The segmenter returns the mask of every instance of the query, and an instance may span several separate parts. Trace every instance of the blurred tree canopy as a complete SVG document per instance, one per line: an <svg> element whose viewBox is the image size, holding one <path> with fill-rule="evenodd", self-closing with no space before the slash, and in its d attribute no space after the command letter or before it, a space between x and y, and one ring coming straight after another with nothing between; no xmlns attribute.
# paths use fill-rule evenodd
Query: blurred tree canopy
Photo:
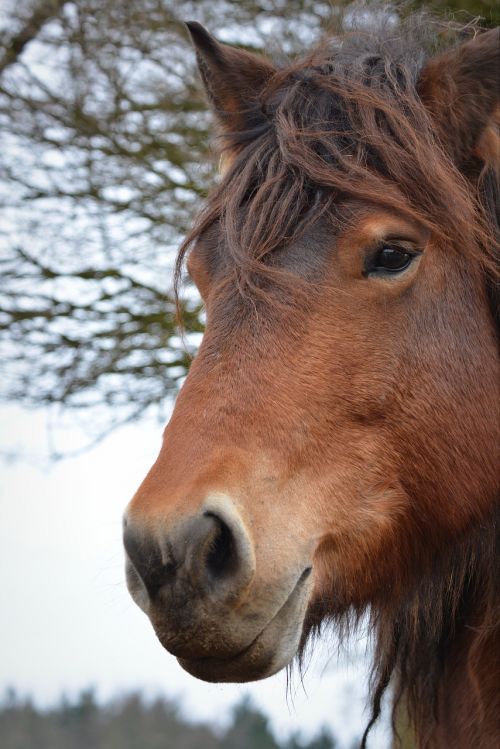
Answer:
<svg viewBox="0 0 500 749"><path fill-rule="evenodd" d="M247 701L241 702L234 710L230 726L223 732L216 732L212 725L200 723L192 723L182 716L176 704L163 698L147 701L139 694L130 694L100 705L91 689L86 690L73 700L63 698L59 705L43 710L37 708L31 700L20 698L11 690L0 704L0 745L5 749L101 749L341 749L332 736L325 728L311 740L302 739L297 735L279 742L273 735L267 717Z"/></svg>
<svg viewBox="0 0 500 749"><path fill-rule="evenodd" d="M211 143L210 122L183 20L197 19L225 41L280 55L308 47L327 28L336 10L329 0L95 0L4 0L0 14L0 241L0 354L2 362L0 397L29 406L58 404L88 413L94 437L117 424L163 408L188 366L203 329L203 314L193 289L186 294L184 312L187 334L184 342L176 331L171 281L174 252L215 176L215 150ZM487 25L499 22L497 0L428 3L437 10L449 8L483 16Z"/></svg>

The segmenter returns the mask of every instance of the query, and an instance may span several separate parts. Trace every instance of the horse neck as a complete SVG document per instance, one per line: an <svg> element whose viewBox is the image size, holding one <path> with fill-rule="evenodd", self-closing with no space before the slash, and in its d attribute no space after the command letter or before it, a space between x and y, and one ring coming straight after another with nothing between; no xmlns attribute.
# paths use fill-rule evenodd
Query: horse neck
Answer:
<svg viewBox="0 0 500 749"><path fill-rule="evenodd" d="M459 749L489 749L500 744L499 666L500 648L500 629L498 623L498 559L500 507L496 502L491 515L440 552L409 587L404 599L379 611L376 619L377 641L375 672L380 683L392 673L395 699L394 720L396 725L409 723L413 726L414 744L420 749L444 749L448 747ZM410 718L401 720L401 715L407 713Z"/></svg>

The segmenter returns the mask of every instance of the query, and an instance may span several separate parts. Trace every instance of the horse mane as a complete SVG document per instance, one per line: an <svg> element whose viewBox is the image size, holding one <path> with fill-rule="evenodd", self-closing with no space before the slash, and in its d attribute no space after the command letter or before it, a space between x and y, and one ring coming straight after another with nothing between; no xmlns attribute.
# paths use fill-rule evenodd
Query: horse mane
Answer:
<svg viewBox="0 0 500 749"><path fill-rule="evenodd" d="M500 182L497 170L491 167L484 167L479 183L479 197L484 210L490 220L493 238L492 247L492 267L486 273L487 292L492 316L496 326L497 336L500 340L500 253L499 249L500 227Z"/></svg>
<svg viewBox="0 0 500 749"><path fill-rule="evenodd" d="M390 685L393 692L392 722L396 738L398 717L402 708L409 717L411 726L419 738L419 746L426 746L437 716L439 690L450 648L459 632L465 628L471 639L466 664L479 715L483 708L483 696L476 674L481 646L498 628L499 579L495 572L500 551L500 510L498 503L492 514L475 527L464 532L461 538L453 540L431 558L422 560L422 566L412 578L394 586L398 592L384 591L371 603L368 612L368 630L375 644L370 687L372 713L361 743L364 748L369 731L380 715L383 696ZM342 640L366 623L366 608L354 609L338 599L338 592L333 590L309 611L298 659L303 660L307 642L319 636L325 627L332 624Z"/></svg>
<svg viewBox="0 0 500 749"><path fill-rule="evenodd" d="M488 286L493 317L499 326L498 256L494 254L499 225L495 210L500 192L493 169L473 160L466 175L457 167L419 95L418 80L426 59L437 51L454 45L476 32L473 25L444 24L419 13L398 22L388 13L372 29L350 30L323 41L305 57L280 68L245 115L246 129L222 133L230 164L179 251L176 270L176 289L187 252L211 226L218 225L224 241L224 256L228 277L243 297L264 297L269 306L275 303L269 288L284 285L294 294L301 283L289 274L286 278L274 260L275 254L325 214L340 222L345 219L337 205L353 199L400 214L427 227L432 237L450 253L463 253L471 268L479 268ZM468 666L480 709L482 694L474 677L480 646L496 626L498 587L496 576L499 510L428 559L421 556L419 574L381 594L366 607L354 609L333 590L308 613L299 658L304 656L306 643L329 622L346 635L368 615L375 646L372 676L372 715L363 739L380 714L382 697L390 685L394 693L393 724L402 704L423 746L433 726L446 659L458 628L469 627L471 642Z"/></svg>

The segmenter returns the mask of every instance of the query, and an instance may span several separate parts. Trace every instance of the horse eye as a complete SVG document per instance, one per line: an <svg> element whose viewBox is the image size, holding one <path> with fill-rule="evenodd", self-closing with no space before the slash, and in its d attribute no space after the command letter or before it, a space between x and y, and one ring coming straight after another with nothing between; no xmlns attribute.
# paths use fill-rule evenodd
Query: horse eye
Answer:
<svg viewBox="0 0 500 749"><path fill-rule="evenodd" d="M395 246L382 246L377 252L369 261L369 266L367 269L368 274L379 272L397 273L402 271L409 267L415 255L407 251L403 248Z"/></svg>

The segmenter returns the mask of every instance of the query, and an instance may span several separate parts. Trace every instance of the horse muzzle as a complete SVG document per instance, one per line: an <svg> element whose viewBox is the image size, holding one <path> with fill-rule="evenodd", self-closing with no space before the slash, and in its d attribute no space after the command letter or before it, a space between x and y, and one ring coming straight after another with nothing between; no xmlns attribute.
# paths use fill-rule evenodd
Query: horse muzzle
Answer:
<svg viewBox="0 0 500 749"><path fill-rule="evenodd" d="M275 570L265 580L260 574L254 544L232 501L227 496L218 496L203 503L197 514L180 519L166 528L160 523L139 523L130 516L124 520L124 544L127 558L126 565L127 585L134 600L148 616L162 645L177 658L182 667L193 675L206 681L237 682L257 680L274 674L289 663L298 649L311 588L311 564L305 563L281 573Z"/></svg>

